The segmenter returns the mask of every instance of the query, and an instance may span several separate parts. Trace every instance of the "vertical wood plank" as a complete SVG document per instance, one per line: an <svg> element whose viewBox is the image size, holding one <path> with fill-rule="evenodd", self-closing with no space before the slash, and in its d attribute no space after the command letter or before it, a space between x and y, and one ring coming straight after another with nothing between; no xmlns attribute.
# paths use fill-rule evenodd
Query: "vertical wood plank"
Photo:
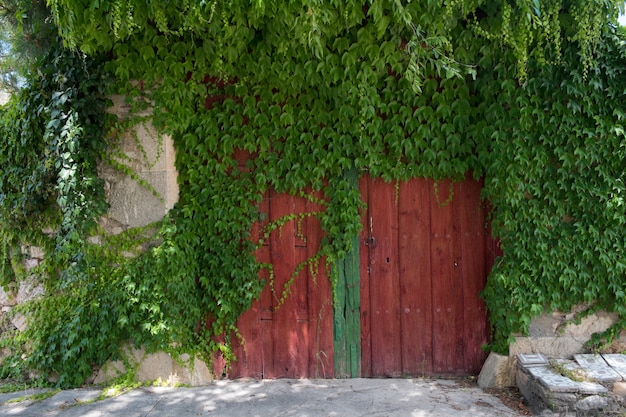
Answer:
<svg viewBox="0 0 626 417"><path fill-rule="evenodd" d="M359 377L361 372L360 367L361 354L360 335L360 278L359 237L355 235L352 239L352 250L347 256L344 262L347 290L346 308L347 338L347 344L349 359L349 376L353 378Z"/></svg>
<svg viewBox="0 0 626 417"><path fill-rule="evenodd" d="M266 284L259 299L260 311L259 325L261 340L260 339L261 361L261 378L271 378L275 377L274 370L274 363L273 316L273 297L269 271L265 269L260 272L260 278L265 280ZM269 224L270 214L270 193L268 190L260 203L260 212L264 215L262 221L258 222L258 227L259 239L264 238L265 227ZM271 258L270 243L269 239L265 239L262 246L257 251L257 258L260 262L267 263L271 263Z"/></svg>
<svg viewBox="0 0 626 417"><path fill-rule="evenodd" d="M450 374L464 374L466 347L464 339L464 333L465 325L464 321L465 313L465 284L464 280L466 271L463 259L462 245L463 239L463 224L462 224L464 205L464 196L461 191L463 188L463 182L455 182L450 185L453 187L453 198L450 204L452 212L452 246L453 250L451 259L453 271L452 279L457 289L455 297L452 301L453 315L451 318L454 324L454 331L450 348L454 351L454 356L455 360L451 367Z"/></svg>
<svg viewBox="0 0 626 417"><path fill-rule="evenodd" d="M430 248L430 197L429 182L424 179L414 179L400 184L399 199L399 231L400 235L399 248L399 267L401 314L402 354L402 373L410 375L431 375L433 370L432 357L432 327L433 323L432 314Z"/></svg>
<svg viewBox="0 0 626 417"><path fill-rule="evenodd" d="M261 377L262 361L261 339L260 328L260 303L257 299L248 310L241 315L237 323L237 327L242 339L241 341L236 335L231 335L232 339L233 353L236 359L232 364L231 370L229 373L229 378L239 378L248 377L257 378Z"/></svg>
<svg viewBox="0 0 626 417"><path fill-rule="evenodd" d="M334 289L333 318L334 348L334 372L336 378L345 378L349 377L348 371L349 363L349 355L346 343L346 334L348 330L346 320L344 313L346 309L346 275L343 266L343 261L339 260L334 266L333 274L336 276L336 285Z"/></svg>
<svg viewBox="0 0 626 417"><path fill-rule="evenodd" d="M334 311L335 376L339 378L346 377L360 377L361 356L360 327L360 285L359 236L354 236L351 240L351 248L344 258L337 261L335 265L335 273L337 277L336 292ZM358 188L358 175L355 168L344 172L344 177L354 188Z"/></svg>
<svg viewBox="0 0 626 417"><path fill-rule="evenodd" d="M371 313L370 260L372 247L370 243L371 229L371 220L369 186L371 179L368 175L360 177L359 184L359 189L362 197L366 203L366 208L364 211L362 219L362 230L360 236L360 294L361 314L360 318L361 324L361 377L372 377L372 358L371 335Z"/></svg>
<svg viewBox="0 0 626 417"><path fill-rule="evenodd" d="M486 257L484 244L485 236L484 221L485 217L480 198L481 183L468 177L465 182L459 184L457 202L458 217L461 230L461 251L460 262L463 274L464 314L464 331L463 336L465 361L464 366L464 372L468 374L474 374L479 372L485 359L485 353L480 347L487 342L488 330L485 303L480 297L480 292L485 286L487 272L485 262Z"/></svg>
<svg viewBox="0 0 626 417"><path fill-rule="evenodd" d="M396 204L396 196L394 184L385 183L381 180L375 179L370 184L370 212L373 220L371 229L373 242L370 246L371 313L371 329L372 351L374 355L372 361L372 376L401 377L402 361L401 347L398 266L398 214Z"/></svg>
<svg viewBox="0 0 626 417"><path fill-rule="evenodd" d="M334 378L334 356L332 312L332 297L330 281L324 266L325 261L320 259L320 264L314 266L313 272L307 267L309 314L309 376L315 378ZM310 217L306 220L307 226L307 255L310 259L318 252L322 237L321 228L317 217ZM322 210L320 206L307 201L306 210L310 212ZM321 197L320 192L313 194L317 198Z"/></svg>
<svg viewBox="0 0 626 417"><path fill-rule="evenodd" d="M296 354L294 364L294 369L293 374L295 378L304 378L309 376L308 371L308 366L310 362L308 344L309 346L309 333L308 278L307 271L303 269L295 276L290 297L293 297L293 301L295 305L295 319L294 323L296 335L293 342ZM292 273L307 259L307 224L302 218L294 221L294 226L295 230L293 251L295 255L295 261ZM292 197L292 201L293 213L305 213L306 209L306 201L302 198Z"/></svg>
<svg viewBox="0 0 626 417"><path fill-rule="evenodd" d="M296 374L296 366L298 351L296 324L297 307L293 296L282 297L286 288L290 292L294 290L290 281L292 273L296 266L294 246L295 246L295 227L294 222L288 222L283 226L270 234L270 244L271 260L274 270L274 286L275 294L273 298L273 308L274 376L281 378L294 378ZM289 195L270 192L270 221L274 221L294 212L294 205L293 198Z"/></svg>
<svg viewBox="0 0 626 417"><path fill-rule="evenodd" d="M453 374L457 371L459 359L456 350L456 318L458 313L456 300L462 299L462 288L455 280L455 276L453 256L453 213L451 205L445 203L448 198L451 185L449 180L431 182L431 233L432 237L431 256L433 312L433 372L437 374Z"/></svg>

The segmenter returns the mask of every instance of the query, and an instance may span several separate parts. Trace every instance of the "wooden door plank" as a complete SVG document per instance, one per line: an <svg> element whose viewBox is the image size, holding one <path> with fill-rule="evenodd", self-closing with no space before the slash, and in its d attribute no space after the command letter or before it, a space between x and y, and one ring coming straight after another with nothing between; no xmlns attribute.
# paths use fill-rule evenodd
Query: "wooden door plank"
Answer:
<svg viewBox="0 0 626 417"><path fill-rule="evenodd" d="M282 378L294 378L296 374L296 367L298 351L298 344L296 326L297 309L294 297L288 296L293 290L291 276L296 267L295 250L295 225L293 221L289 221L281 227L270 234L270 243L271 259L274 271L273 322L274 362L273 377ZM294 213L295 207L293 198L285 194L279 194L272 192L270 202L270 221L272 222L290 214Z"/></svg>
<svg viewBox="0 0 626 417"><path fill-rule="evenodd" d="M267 269L262 269L259 276L267 282L259 299L259 320L258 324L260 333L259 348L261 357L260 362L261 368L254 371L260 373L260 378L272 378L275 376L274 371L274 348L273 329L274 325L273 300L271 285L269 281L270 274ZM257 258L263 262L271 262L270 248L268 243L257 250Z"/></svg>
<svg viewBox="0 0 626 417"><path fill-rule="evenodd" d="M293 299L295 310L294 330L297 334L294 342L296 351L294 375L295 378L305 378L309 376L309 335L308 275L306 270L302 269L294 277L293 273L307 260L307 224L302 217L293 221L295 230L293 251L295 256L295 266L292 272L293 281L291 295ZM292 201L293 213L300 214L306 214L306 199L299 197L292 197Z"/></svg>
<svg viewBox="0 0 626 417"><path fill-rule="evenodd" d="M413 179L400 184L399 195L399 267L401 315L402 357L402 373L408 375L432 375L432 313L430 249L430 192L428 180L422 179Z"/></svg>
<svg viewBox="0 0 626 417"><path fill-rule="evenodd" d="M294 297L295 307L295 319L292 324L295 327L291 330L295 331L295 338L292 342L296 353L294 364L293 378L309 378L310 351L309 346L310 342L309 325L308 284L308 276L307 271L303 268L295 278L293 285L293 290L291 296ZM302 246L296 246L294 249L296 257L296 266L306 261L307 257L307 248Z"/></svg>
<svg viewBox="0 0 626 417"><path fill-rule="evenodd" d="M360 248L360 308L361 312L360 316L361 328L361 377L372 377L372 360L371 337L371 305L370 282L370 250L372 250L370 242L370 235L371 215L369 205L370 198L369 191L370 177L366 175L359 178L359 189L362 197L366 203L366 208L363 212L362 221L362 229L359 240Z"/></svg>
<svg viewBox="0 0 626 417"><path fill-rule="evenodd" d="M464 283L465 273L465 265L463 261L462 243L463 239L463 228L461 223L462 215L464 209L462 192L463 182L452 182L454 192L450 204L452 212L452 256L451 260L453 273L452 277L454 284L456 290L452 302L453 315L451 319L454 324L454 331L450 348L454 351L454 356L455 360L452 365L450 373L462 375L466 373L464 368L466 349L464 337L465 289Z"/></svg>
<svg viewBox="0 0 626 417"><path fill-rule="evenodd" d="M270 288L266 285L257 300L254 301L250 309L242 314L237 323L238 330L243 340L239 340L236 335L232 335L233 354L237 359L232 363L228 378L241 378L245 377L260 378L265 377L264 371L267 365L272 366L273 362L273 345L271 336L272 318L272 298ZM268 223L269 205L269 194L265 193L259 204L259 212L264 214L264 219L253 224L250 236L252 242L257 244L261 241L264 229ZM269 241L265 241L255 254L257 261L264 263L270 263ZM259 273L259 279L265 282L270 278L267 270L262 269Z"/></svg>
<svg viewBox="0 0 626 417"><path fill-rule="evenodd" d="M257 299L248 310L241 315L237 323L237 327L241 337L241 341L236 335L231 335L232 339L233 353L236 359L233 361L231 369L229 373L229 378L242 378L247 377L256 378L260 378L262 374L262 345L260 323L260 303Z"/></svg>
<svg viewBox="0 0 626 417"><path fill-rule="evenodd" d="M330 280L325 268L325 260L320 260L318 264L306 269L308 280L309 326L309 376L315 378L334 378L334 357L332 311L332 297ZM318 218L313 216L306 219L307 234L307 257L312 258L318 252L322 237L322 233ZM306 207L307 212L319 211L323 208L314 202L308 201ZM313 198L321 198L321 192L313 193Z"/></svg>
<svg viewBox="0 0 626 417"><path fill-rule="evenodd" d="M360 376L361 349L360 334L360 293L359 289L360 281L359 236L354 236L351 240L351 248L343 259L338 259L334 266L334 271L337 278L335 292L333 313L334 319L335 376L339 378L356 377ZM358 175L356 169L345 170L342 177L349 182L351 187L358 188Z"/></svg>
<svg viewBox="0 0 626 417"><path fill-rule="evenodd" d="M479 372L485 358L485 354L481 346L487 342L488 329L485 305L479 294L484 287L486 281L485 250L483 243L485 238L484 215L480 198L481 182L469 178L464 182L459 184L456 200L457 213L455 216L459 222L461 230L461 255L460 260L463 276L464 314L464 329L463 336L465 361L463 370L468 374L474 374Z"/></svg>
<svg viewBox="0 0 626 417"><path fill-rule="evenodd" d="M261 340L260 339L261 361L260 378L274 378L274 351L273 328L273 303L272 286L270 282L270 273L268 269L264 269L260 271L260 278L264 280L266 284L259 299L260 310L259 325ZM271 194L268 190L264 195L262 200L259 204L259 208L262 218L258 223L257 229L258 237L257 242L263 240L262 245L257 251L257 259L263 263L272 263L269 237L265 237L266 229L270 220L270 200Z"/></svg>
<svg viewBox="0 0 626 417"><path fill-rule="evenodd" d="M372 362L372 375L396 377L401 376L401 355L399 288L398 273L398 218L395 189L394 184L385 183L381 180L375 179L370 184L370 198L369 202L372 221L371 230L373 239L370 251L370 266L371 294L375 294L371 299L371 336L373 357Z"/></svg>
<svg viewBox="0 0 626 417"><path fill-rule="evenodd" d="M451 184L448 180L436 182L431 182L431 226L432 242L431 253L433 316L433 372L437 374L455 374L459 366L459 360L456 350L456 334L457 300L462 299L462 286L455 282L455 277L453 256L453 213L451 203L445 204L449 196Z"/></svg>

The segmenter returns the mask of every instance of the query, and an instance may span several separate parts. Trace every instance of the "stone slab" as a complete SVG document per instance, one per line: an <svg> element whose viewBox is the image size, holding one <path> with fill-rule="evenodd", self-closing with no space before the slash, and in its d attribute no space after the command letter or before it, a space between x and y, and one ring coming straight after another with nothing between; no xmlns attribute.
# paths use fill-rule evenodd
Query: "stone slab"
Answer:
<svg viewBox="0 0 626 417"><path fill-rule="evenodd" d="M548 365L549 363L547 359L544 355L539 353L533 354L520 354L517 356L518 360L518 364L524 368L527 369L531 367L539 367Z"/></svg>
<svg viewBox="0 0 626 417"><path fill-rule="evenodd" d="M626 380L626 355L622 354L603 354L602 356L606 363L622 377L622 379Z"/></svg>
<svg viewBox="0 0 626 417"><path fill-rule="evenodd" d="M579 387L577 383L571 379L557 373L548 366L543 366L541 367L532 367L528 369L531 375L541 383L544 387L553 392L579 392Z"/></svg>
<svg viewBox="0 0 626 417"><path fill-rule="evenodd" d="M622 377L606 363L602 356L593 354L579 354L574 356L575 359L585 372L588 378L601 382L612 382L621 381Z"/></svg>

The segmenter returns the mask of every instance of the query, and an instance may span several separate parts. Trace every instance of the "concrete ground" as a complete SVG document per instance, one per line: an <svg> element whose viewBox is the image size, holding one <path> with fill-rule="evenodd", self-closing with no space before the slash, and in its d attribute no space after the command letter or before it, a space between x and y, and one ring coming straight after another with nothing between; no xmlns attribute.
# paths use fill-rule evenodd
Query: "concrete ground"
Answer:
<svg viewBox="0 0 626 417"><path fill-rule="evenodd" d="M0 416L39 417L104 417L109 416L132 417L162 417L213 416L226 417L297 416L302 417L325 416L352 417L360 416L381 417L482 417L505 417L520 416L517 412L505 406L499 399L464 381L429 379L344 379L340 380L278 380L218 381L205 387L181 388L143 387L120 395L97 401L103 390L97 389L79 389L62 391L51 397L38 402L23 400L14 403L9 400L36 392L30 390L0 395Z"/></svg>

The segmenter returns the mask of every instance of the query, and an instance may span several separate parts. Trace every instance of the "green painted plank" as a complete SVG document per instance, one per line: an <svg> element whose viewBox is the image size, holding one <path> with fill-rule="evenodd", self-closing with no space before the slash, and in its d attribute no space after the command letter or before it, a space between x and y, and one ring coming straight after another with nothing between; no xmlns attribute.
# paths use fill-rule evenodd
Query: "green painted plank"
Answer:
<svg viewBox="0 0 626 417"><path fill-rule="evenodd" d="M335 378L355 378L360 376L361 358L360 331L360 269L359 246L359 236L354 236L352 240L352 248L345 258L337 262L334 273L337 277L337 288L335 288L334 320ZM358 175L355 168L344 172L344 176L348 179L353 187L358 188Z"/></svg>

